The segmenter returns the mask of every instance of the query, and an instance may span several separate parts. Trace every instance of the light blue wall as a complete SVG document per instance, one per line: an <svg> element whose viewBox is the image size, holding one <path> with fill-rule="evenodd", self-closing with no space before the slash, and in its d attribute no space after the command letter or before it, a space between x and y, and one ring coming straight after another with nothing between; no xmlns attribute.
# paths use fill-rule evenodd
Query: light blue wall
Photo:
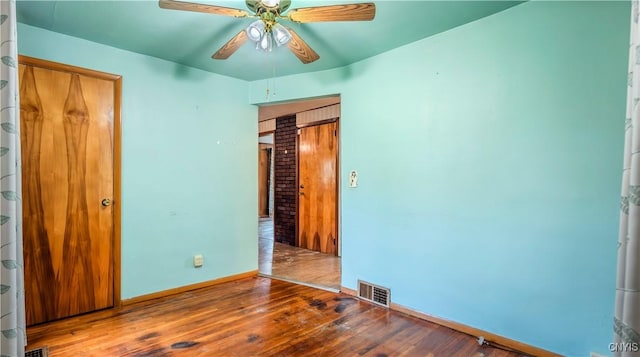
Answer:
<svg viewBox="0 0 640 357"><path fill-rule="evenodd" d="M257 109L246 102L247 82L180 66L176 64L24 25L18 24L19 52L25 55L122 75L123 79L122 104L122 298L128 298L257 269ZM197 253L204 254L205 264L201 269L192 268L192 256Z"/></svg>
<svg viewBox="0 0 640 357"><path fill-rule="evenodd" d="M341 173L359 170L359 188L347 188L346 175L342 181L342 285L354 289L358 278L392 288L392 301L413 309L475 327L570 356L587 356L591 350L607 354L612 335L619 196L621 174L630 6L627 2L528 2L495 15L341 69L280 78L272 82L279 100L340 93L342 97L341 138ZM265 81L251 82L250 102L264 101Z"/></svg>

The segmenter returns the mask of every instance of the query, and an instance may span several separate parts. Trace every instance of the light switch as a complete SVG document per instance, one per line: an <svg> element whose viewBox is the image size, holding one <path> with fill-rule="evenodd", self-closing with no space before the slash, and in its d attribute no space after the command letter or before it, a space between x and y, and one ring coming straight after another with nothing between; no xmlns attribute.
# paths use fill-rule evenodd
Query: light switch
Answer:
<svg viewBox="0 0 640 357"><path fill-rule="evenodd" d="M357 187L358 178L358 174L356 170L351 170L349 176L349 187L355 188L356 187Z"/></svg>
<svg viewBox="0 0 640 357"><path fill-rule="evenodd" d="M198 254L194 256L193 261L194 267L202 267L203 265L203 255L199 254Z"/></svg>

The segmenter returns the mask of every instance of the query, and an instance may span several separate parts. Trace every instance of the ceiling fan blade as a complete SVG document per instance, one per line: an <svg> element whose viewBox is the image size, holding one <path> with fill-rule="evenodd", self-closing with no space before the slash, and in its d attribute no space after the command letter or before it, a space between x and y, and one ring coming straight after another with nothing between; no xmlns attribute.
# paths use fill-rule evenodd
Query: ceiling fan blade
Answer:
<svg viewBox="0 0 640 357"><path fill-rule="evenodd" d="M166 9L189 11L206 13L219 15L239 17L245 17L250 15L248 12L243 10L232 8L217 6L204 4L187 2L172 0L159 0L159 7Z"/></svg>
<svg viewBox="0 0 640 357"><path fill-rule="evenodd" d="M287 46L291 51L297 57L305 64L313 62L319 59L319 55L296 33L292 29L288 28L287 29L290 33L292 37Z"/></svg>
<svg viewBox="0 0 640 357"><path fill-rule="evenodd" d="M366 21L373 20L375 16L375 3L359 3L357 4L350 4L300 8L292 10L286 15L290 20L302 23L336 21Z"/></svg>
<svg viewBox="0 0 640 357"><path fill-rule="evenodd" d="M221 60L226 59L242 46L248 39L247 35L244 29L232 38L215 53L212 56L213 59L219 59Z"/></svg>

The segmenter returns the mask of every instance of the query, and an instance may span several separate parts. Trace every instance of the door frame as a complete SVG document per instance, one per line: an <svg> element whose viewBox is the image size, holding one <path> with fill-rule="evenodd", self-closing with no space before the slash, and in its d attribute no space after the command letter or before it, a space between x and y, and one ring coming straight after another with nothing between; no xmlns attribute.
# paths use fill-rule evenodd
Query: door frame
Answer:
<svg viewBox="0 0 640 357"><path fill-rule="evenodd" d="M113 214L112 260L113 266L113 306L111 309L120 307L122 305L121 294L121 130L122 76L61 63L22 55L18 55L18 63L63 72L75 73L114 82L113 134L113 196L112 200Z"/></svg>
<svg viewBox="0 0 640 357"><path fill-rule="evenodd" d="M300 130L306 127L318 126L335 122L336 124L336 166L335 199L335 203L336 223L335 223L337 246L336 256L341 258L342 250L342 238L340 230L341 225L340 212L339 208L340 206L340 151L340 117L330 119L317 121L306 124L296 124L297 133L296 134L295 152L296 158L296 192L298 192L300 184L300 157L299 152L300 138ZM296 194L296 211L295 232L296 246L300 247L299 234L300 206L299 198L300 194Z"/></svg>
<svg viewBox="0 0 640 357"><path fill-rule="evenodd" d="M269 172L269 182L268 189L270 194L271 192L270 190L272 185L275 185L275 169L272 169L274 161L275 155L275 130L268 130L270 131L258 132L258 141L263 136L267 136L271 135L272 137L273 143L268 145L271 145L270 163ZM274 198L269 196L269 199L267 203L268 211L272 208L269 202ZM276 211L274 207L271 217L272 219L276 219L275 218ZM260 150L260 142L258 142L258 146L258 150ZM259 157L258 159L258 165L259 163ZM274 188L274 194L275 192L275 186ZM270 178L274 178L273 180ZM259 192L259 186L258 189Z"/></svg>

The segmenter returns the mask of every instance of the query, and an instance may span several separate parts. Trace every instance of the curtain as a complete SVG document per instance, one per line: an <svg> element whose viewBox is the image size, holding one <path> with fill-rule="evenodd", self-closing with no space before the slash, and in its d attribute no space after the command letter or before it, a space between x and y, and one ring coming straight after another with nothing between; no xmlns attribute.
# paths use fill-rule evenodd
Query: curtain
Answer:
<svg viewBox="0 0 640 357"><path fill-rule="evenodd" d="M632 2L628 81L623 173L622 184L620 226L618 242L618 265L616 299L614 322L615 342L619 344L640 344L640 193L640 66L640 28L638 24L639 7L637 0ZM614 356L623 356L635 354L634 348L615 348Z"/></svg>
<svg viewBox="0 0 640 357"><path fill-rule="evenodd" d="M20 149L17 70L17 33L15 0L0 0L0 169L0 333L0 356L23 356L26 339L24 304L22 244L22 228L21 224L22 212L20 197L21 188Z"/></svg>

